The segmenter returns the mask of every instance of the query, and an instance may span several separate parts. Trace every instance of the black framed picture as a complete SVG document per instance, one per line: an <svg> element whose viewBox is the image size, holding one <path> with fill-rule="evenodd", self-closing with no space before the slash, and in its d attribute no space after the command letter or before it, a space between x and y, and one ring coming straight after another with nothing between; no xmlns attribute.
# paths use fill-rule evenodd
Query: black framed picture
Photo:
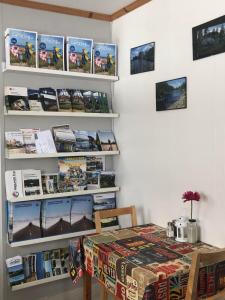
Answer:
<svg viewBox="0 0 225 300"><path fill-rule="evenodd" d="M193 41L193 59L195 60L204 58L213 55L219 54L225 52L225 15L223 16L208 22L195 27L192 29Z"/></svg>
<svg viewBox="0 0 225 300"><path fill-rule="evenodd" d="M156 110L159 111L188 108L187 107L187 80L186 76L181 78L156 83Z"/></svg>
<svg viewBox="0 0 225 300"><path fill-rule="evenodd" d="M130 53L130 69L131 75L150 71L153 71L155 67L155 44L156 43L152 42L137 47L131 48Z"/></svg>

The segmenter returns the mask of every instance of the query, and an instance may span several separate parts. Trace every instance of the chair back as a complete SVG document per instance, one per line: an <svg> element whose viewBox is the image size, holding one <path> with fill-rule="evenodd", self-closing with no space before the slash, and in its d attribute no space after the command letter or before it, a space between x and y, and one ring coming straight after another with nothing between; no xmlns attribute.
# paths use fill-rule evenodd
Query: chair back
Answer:
<svg viewBox="0 0 225 300"><path fill-rule="evenodd" d="M95 212L95 219L96 231L97 233L101 233L102 229L101 224L101 220L103 219L121 216L122 215L130 215L131 217L131 222L132 226L137 226L137 219L135 206L132 206L128 207L121 208L106 210L102 210Z"/></svg>
<svg viewBox="0 0 225 300"><path fill-rule="evenodd" d="M196 300L198 295L197 294L197 289L199 273L200 266L201 262L202 264L207 266L217 264L217 263L225 261L225 249L220 250L222 249L211 252L201 251L197 251L193 253L192 259L192 263L189 275L189 277L186 295L185 300ZM225 298L225 289L221 289L223 290L217 291L217 294L203 299L214 300L224 300ZM225 288L225 282L224 282L221 288Z"/></svg>

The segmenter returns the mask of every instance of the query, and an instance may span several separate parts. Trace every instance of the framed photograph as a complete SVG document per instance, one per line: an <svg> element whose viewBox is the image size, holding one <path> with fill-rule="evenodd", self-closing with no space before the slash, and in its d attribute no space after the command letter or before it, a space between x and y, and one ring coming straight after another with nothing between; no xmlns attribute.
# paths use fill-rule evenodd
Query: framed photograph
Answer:
<svg viewBox="0 0 225 300"><path fill-rule="evenodd" d="M130 55L130 69L131 75L150 71L153 71L155 67L155 44L156 43L153 42L146 44L133 48L131 48Z"/></svg>
<svg viewBox="0 0 225 300"><path fill-rule="evenodd" d="M167 110L180 109L187 108L187 80L186 76L181 78L175 79L162 82L156 83L156 111L162 111Z"/></svg>
<svg viewBox="0 0 225 300"><path fill-rule="evenodd" d="M195 60L218 54L225 52L225 15L223 16L203 24L195 27L192 29L193 37L193 59Z"/></svg>

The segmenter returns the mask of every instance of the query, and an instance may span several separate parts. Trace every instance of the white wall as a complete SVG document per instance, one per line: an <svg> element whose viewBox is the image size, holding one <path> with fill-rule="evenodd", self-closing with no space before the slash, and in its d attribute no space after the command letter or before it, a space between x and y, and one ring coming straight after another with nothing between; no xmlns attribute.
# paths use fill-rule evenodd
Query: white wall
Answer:
<svg viewBox="0 0 225 300"><path fill-rule="evenodd" d="M225 53L196 61L192 61L192 27L221 16L225 14L225 0L208 1L204 0L153 0L153 1L115 21L112 26L112 40L119 44L119 70L120 80L115 86L115 108L121 115L115 126L115 133L120 146L121 154L116 163L122 189L120 195L120 205L134 204L139 208L139 222L152 222L165 226L168 221L189 212L188 207L182 204L181 196L183 192L190 189L199 191L204 194L204 198L195 210L196 216L200 222L202 240L220 246L225 246L225 136ZM188 80L188 109L156 112L155 103L155 82L187 76ZM156 42L156 71L134 75L130 75L130 48L154 41Z"/></svg>

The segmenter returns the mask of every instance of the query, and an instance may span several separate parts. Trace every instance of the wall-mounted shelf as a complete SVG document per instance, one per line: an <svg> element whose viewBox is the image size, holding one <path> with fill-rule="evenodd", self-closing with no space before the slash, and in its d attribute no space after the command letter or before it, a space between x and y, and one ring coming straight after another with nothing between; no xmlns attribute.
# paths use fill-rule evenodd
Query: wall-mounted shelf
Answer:
<svg viewBox="0 0 225 300"><path fill-rule="evenodd" d="M4 73L17 72L31 74L45 75L50 76L61 76L72 77L80 79L100 80L107 81L112 81L110 82L118 81L118 76L100 75L96 74L82 73L66 71L55 70L36 68L32 68L19 66L7 65L4 62L2 66L2 70Z"/></svg>
<svg viewBox="0 0 225 300"><path fill-rule="evenodd" d="M67 157L71 157L90 156L103 156L118 155L119 153L119 151L102 151L84 152L64 152L58 153L36 154L24 154L8 155L6 149L6 159L37 159L48 158Z"/></svg>
<svg viewBox="0 0 225 300"><path fill-rule="evenodd" d="M7 200L10 202L17 202L32 201L44 199L60 198L76 196L83 195L88 195L105 193L116 192L120 190L120 188L118 187L113 187L111 188L105 188L90 190L82 190L78 191L61 193L49 194L40 195L28 196L23 197L15 199Z"/></svg>
<svg viewBox="0 0 225 300"><path fill-rule="evenodd" d="M27 288L35 286L42 285L47 283L54 282L59 280L66 279L70 277L69 273L65 274L59 275L58 276L54 276L38 280L21 284L19 285L12 286L11 289L12 291L16 291Z"/></svg>
<svg viewBox="0 0 225 300"><path fill-rule="evenodd" d="M5 116L23 116L30 117L28 116L41 117L71 117L94 118L118 118L119 116L119 114L115 113L95 113L75 112L57 112L37 111L21 111L9 110L4 113Z"/></svg>
<svg viewBox="0 0 225 300"><path fill-rule="evenodd" d="M15 242L9 243L10 248L11 247L19 247L24 246L37 244L55 241L60 240L69 239L86 235L94 234L96 233L96 229L91 230L83 231L71 233L60 235L52 236L48 237L44 237L36 239L27 240L18 242ZM113 226L111 227L103 228L104 231L113 230L119 229L119 226Z"/></svg>

